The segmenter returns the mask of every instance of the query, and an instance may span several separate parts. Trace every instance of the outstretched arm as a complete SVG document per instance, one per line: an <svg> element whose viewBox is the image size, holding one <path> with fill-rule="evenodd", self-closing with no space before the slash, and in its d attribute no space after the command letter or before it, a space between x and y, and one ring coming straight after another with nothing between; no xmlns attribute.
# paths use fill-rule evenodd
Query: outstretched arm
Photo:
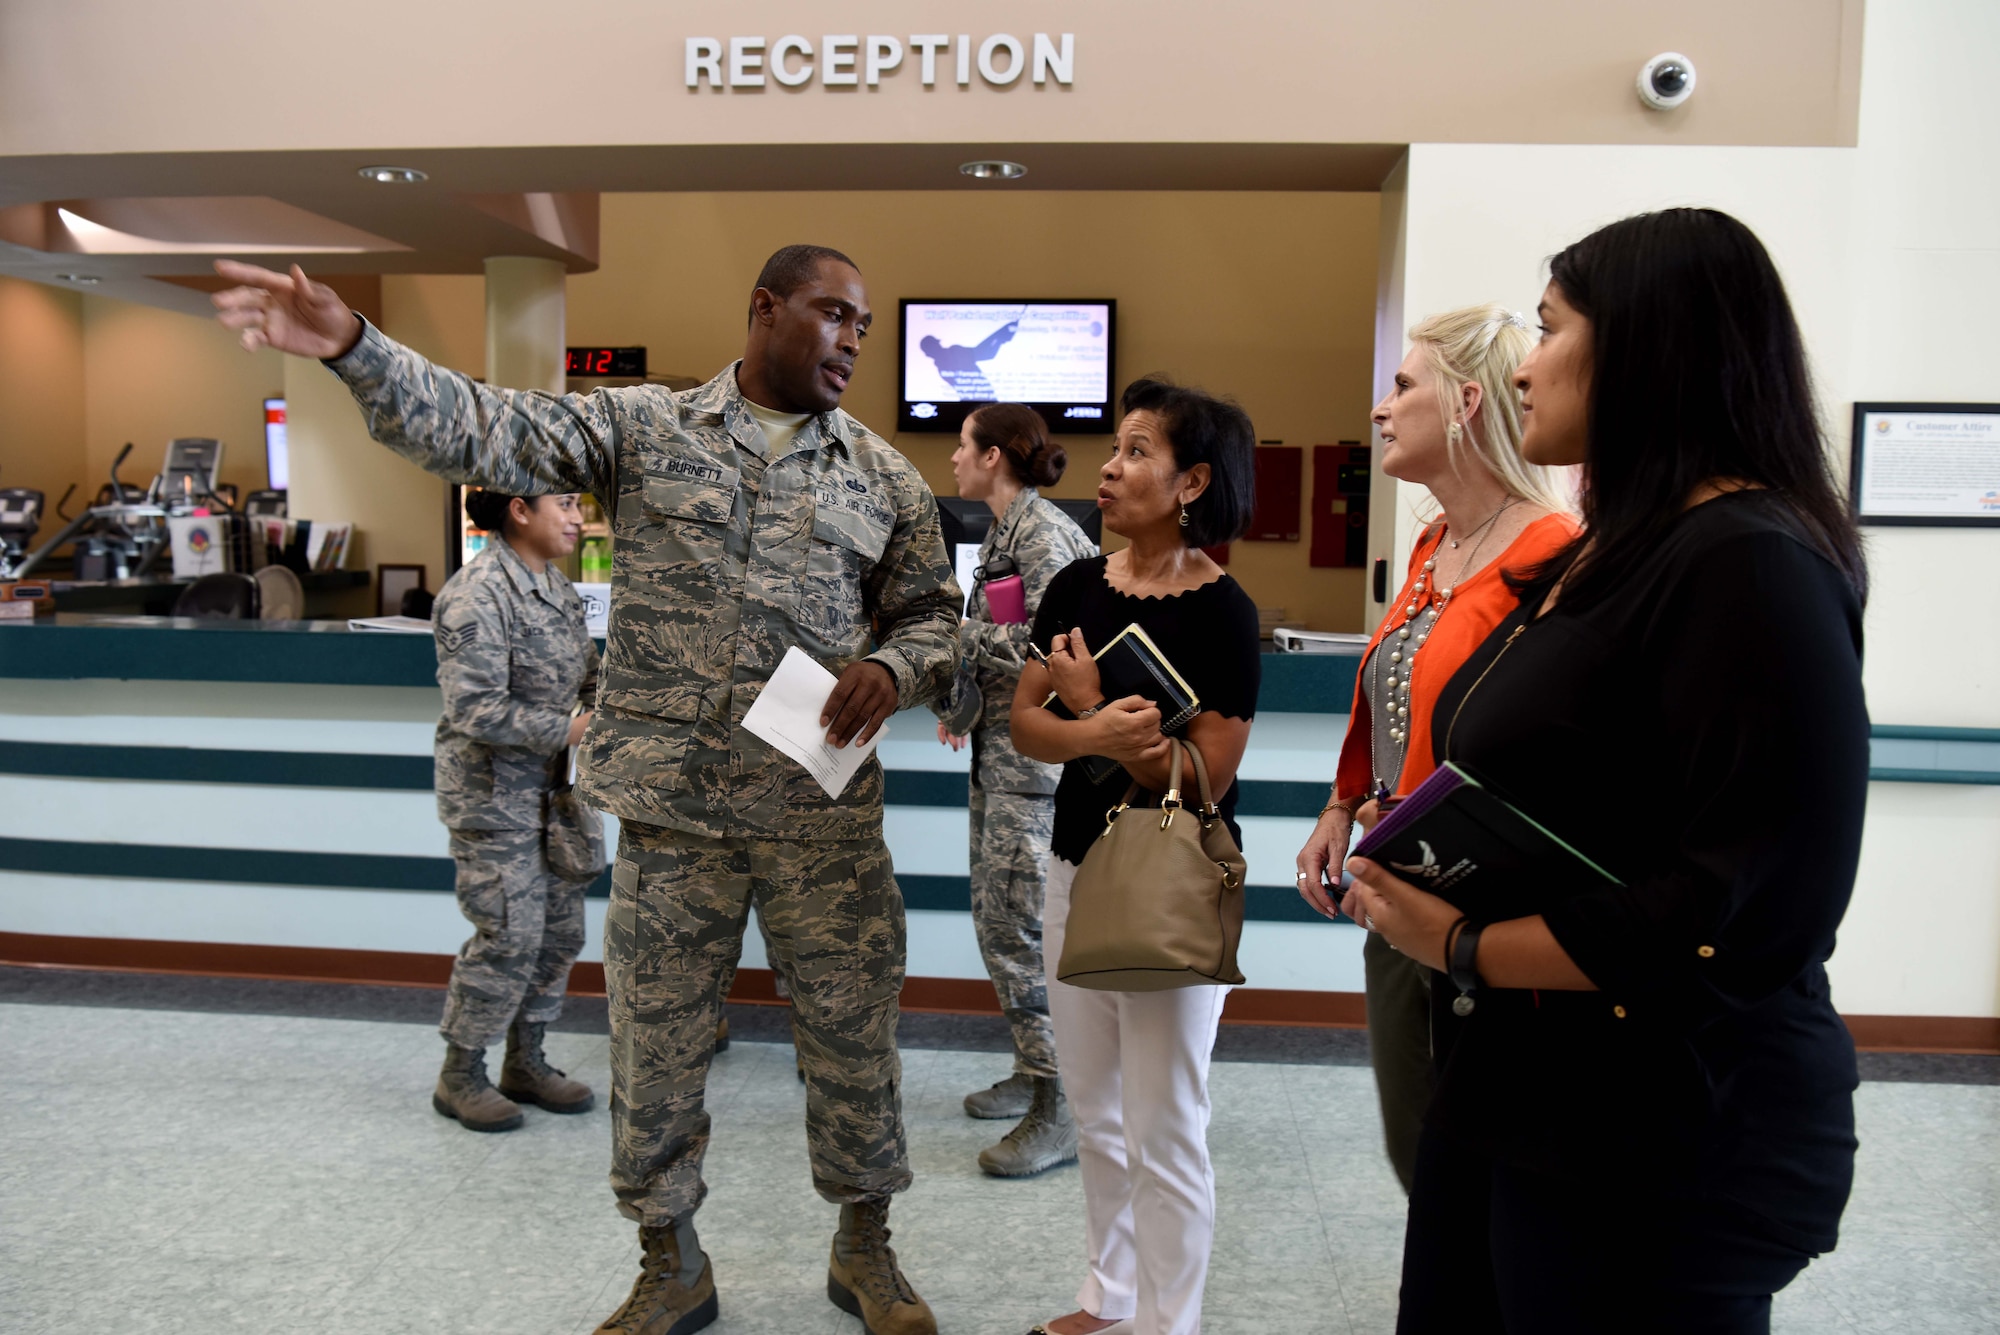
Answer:
<svg viewBox="0 0 2000 1335"><path fill-rule="evenodd" d="M287 274L226 260L216 262L216 272L240 285L212 297L222 324L238 332L246 349L268 347L297 356L321 358L349 387L366 415L371 436L436 475L513 494L587 491L611 502L617 419L609 398L497 389L435 365L387 337L351 311L331 288L313 281L295 264Z"/></svg>

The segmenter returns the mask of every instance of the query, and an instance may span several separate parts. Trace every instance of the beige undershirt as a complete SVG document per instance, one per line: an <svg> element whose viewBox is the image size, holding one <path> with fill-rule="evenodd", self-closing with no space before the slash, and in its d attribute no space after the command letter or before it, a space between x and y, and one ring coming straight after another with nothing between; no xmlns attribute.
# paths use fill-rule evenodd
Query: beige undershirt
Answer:
<svg viewBox="0 0 2000 1335"><path fill-rule="evenodd" d="M774 459L783 454L811 414L786 414L761 406L745 398L744 402L760 426L768 447L768 457Z"/></svg>

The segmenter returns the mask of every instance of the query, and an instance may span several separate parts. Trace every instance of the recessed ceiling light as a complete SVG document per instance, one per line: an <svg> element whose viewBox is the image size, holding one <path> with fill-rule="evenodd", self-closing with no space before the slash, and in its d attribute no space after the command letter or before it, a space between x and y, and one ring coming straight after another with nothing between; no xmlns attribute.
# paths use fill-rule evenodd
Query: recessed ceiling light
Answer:
<svg viewBox="0 0 2000 1335"><path fill-rule="evenodd" d="M376 183L389 184L413 184L422 182L428 179L428 173L415 168L385 165L373 165L361 168L358 173L362 178Z"/></svg>
<svg viewBox="0 0 2000 1335"><path fill-rule="evenodd" d="M57 273L54 277L60 281L86 286L99 284L102 280L99 276L93 275L73 273Z"/></svg>
<svg viewBox="0 0 2000 1335"><path fill-rule="evenodd" d="M962 174L979 179L1013 180L1024 176L1027 171L1025 165L1005 160L979 160L962 164L958 169Z"/></svg>

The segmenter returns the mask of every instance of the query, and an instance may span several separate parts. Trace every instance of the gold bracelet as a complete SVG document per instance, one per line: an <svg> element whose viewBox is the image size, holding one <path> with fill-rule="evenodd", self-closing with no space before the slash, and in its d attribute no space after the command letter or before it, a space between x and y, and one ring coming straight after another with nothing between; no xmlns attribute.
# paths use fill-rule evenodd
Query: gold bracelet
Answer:
<svg viewBox="0 0 2000 1335"><path fill-rule="evenodd" d="M1336 809L1346 812L1351 819L1355 818L1359 803L1351 799L1345 802L1336 798L1329 801L1322 809L1319 815L1322 819L1327 814Z"/></svg>

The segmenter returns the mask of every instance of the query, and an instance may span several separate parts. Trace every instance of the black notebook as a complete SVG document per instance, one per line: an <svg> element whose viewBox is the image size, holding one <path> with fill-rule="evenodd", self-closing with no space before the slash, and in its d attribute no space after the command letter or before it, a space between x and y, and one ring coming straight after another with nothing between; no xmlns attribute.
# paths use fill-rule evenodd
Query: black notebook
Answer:
<svg viewBox="0 0 2000 1335"><path fill-rule="evenodd" d="M1101 688L1106 701L1137 695L1155 702L1161 711L1161 732L1177 736L1200 710L1200 699L1138 623L1132 623L1094 654L1100 673ZM1083 762L1088 778L1099 784L1122 770L1120 763L1105 757L1086 757ZM1051 692L1043 707L1055 701L1055 692Z"/></svg>
<svg viewBox="0 0 2000 1335"><path fill-rule="evenodd" d="M1458 766L1448 761L1391 810L1354 849L1354 854L1375 861L1416 886L1445 899L1483 922L1532 915L1578 893L1620 884L1616 878Z"/></svg>

